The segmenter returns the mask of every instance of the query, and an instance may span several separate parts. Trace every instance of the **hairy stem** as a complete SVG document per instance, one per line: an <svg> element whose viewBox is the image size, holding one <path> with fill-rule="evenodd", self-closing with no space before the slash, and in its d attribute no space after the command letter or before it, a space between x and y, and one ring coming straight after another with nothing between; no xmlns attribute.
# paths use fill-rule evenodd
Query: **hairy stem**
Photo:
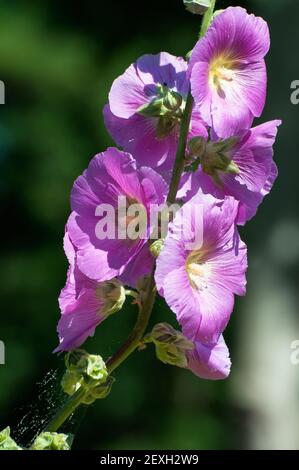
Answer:
<svg viewBox="0 0 299 470"><path fill-rule="evenodd" d="M56 432L64 423L74 412L81 403L83 399L86 392L85 392L83 388L79 388L71 397L70 396L57 412L52 419L48 424L44 430L50 432Z"/></svg>
<svg viewBox="0 0 299 470"><path fill-rule="evenodd" d="M127 359L130 355L138 346L144 334L147 327L148 323L153 307L155 299L156 294L156 290L154 276L154 272L152 272L147 284L146 291L142 302L142 306L139 310L138 318L136 323L130 335L123 345L119 349L111 358L109 358L106 364L109 373L112 373L121 363Z"/></svg>
<svg viewBox="0 0 299 470"><path fill-rule="evenodd" d="M187 98L187 99L183 117L181 122L181 126L178 147L174 166L171 180L169 190L167 201L169 204L173 204L175 202L177 193L179 186L180 180L184 167L185 156L187 140L190 125L193 103L193 99L190 91Z"/></svg>

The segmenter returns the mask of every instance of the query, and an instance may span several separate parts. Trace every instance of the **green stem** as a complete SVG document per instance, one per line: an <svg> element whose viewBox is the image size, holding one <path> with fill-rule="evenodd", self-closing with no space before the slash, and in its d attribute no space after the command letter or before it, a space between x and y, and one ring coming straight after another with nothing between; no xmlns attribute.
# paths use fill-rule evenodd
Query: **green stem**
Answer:
<svg viewBox="0 0 299 470"><path fill-rule="evenodd" d="M186 147L188 134L190 126L191 117L193 104L193 99L190 91L189 91L187 99L183 117L181 123L180 133L178 147L170 185L169 190L167 201L170 205L171 204L175 203L177 193L179 186L180 180L184 167Z"/></svg>
<svg viewBox="0 0 299 470"><path fill-rule="evenodd" d="M202 38L206 33L209 27L213 17L216 0L211 0L211 5L204 15L203 18L203 20L201 26L200 33L199 37Z"/></svg>
<svg viewBox="0 0 299 470"><path fill-rule="evenodd" d="M147 283L145 294L144 294L136 323L129 337L112 357L111 356L106 363L109 375L130 356L138 347L147 327L155 301L156 293L154 269ZM191 92L189 91L185 108L181 123L180 133L178 147L167 199L168 204L175 203L180 181L184 166L186 147L192 112L193 102ZM70 397L58 411L45 430L51 432L56 432L72 414L81 403L85 393L81 387L75 394ZM210 9L205 13L202 24L200 35L201 38L207 30L211 21L216 0L212 0Z"/></svg>
<svg viewBox="0 0 299 470"><path fill-rule="evenodd" d="M131 355L138 346L146 330L148 323L153 307L155 299L156 293L154 275L153 271L148 281L147 287L142 306L139 310L138 318L134 328L126 341L112 357L108 359L107 363L106 363L109 374L110 374L123 362Z"/></svg>
<svg viewBox="0 0 299 470"><path fill-rule="evenodd" d="M68 398L68 399L57 412L48 425L46 426L45 431L52 432L56 432L63 424L74 412L79 405L80 405L85 394L86 393L83 388L79 388L72 396Z"/></svg>

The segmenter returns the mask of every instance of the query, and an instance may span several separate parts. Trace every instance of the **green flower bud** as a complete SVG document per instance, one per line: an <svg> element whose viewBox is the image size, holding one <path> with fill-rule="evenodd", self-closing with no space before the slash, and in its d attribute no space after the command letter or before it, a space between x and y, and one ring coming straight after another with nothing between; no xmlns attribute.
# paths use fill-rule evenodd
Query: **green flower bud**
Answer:
<svg viewBox="0 0 299 470"><path fill-rule="evenodd" d="M32 446L31 445L31 450L70 450L70 447L67 441L69 437L68 435L54 432L53 433L49 432L44 432L39 435L35 440Z"/></svg>
<svg viewBox="0 0 299 470"><path fill-rule="evenodd" d="M107 316L117 312L117 311L121 310L126 298L125 291L124 287L120 281L116 279L111 279L113 280L106 281L100 284L97 289L97 294L99 298L105 300L104 306L102 308L102 314Z"/></svg>
<svg viewBox="0 0 299 470"><path fill-rule="evenodd" d="M219 181L218 171L226 173L234 174L238 174L240 170L238 166L232 159L232 151L239 139L232 137L227 139L216 142L209 142L205 153L201 159L202 170L206 173L213 177L216 183Z"/></svg>
<svg viewBox="0 0 299 470"><path fill-rule="evenodd" d="M153 329L151 333L144 338L144 343L153 342L155 345L157 358L166 364L174 365L179 367L186 368L187 366L187 361L186 352L194 349L194 344L185 337L181 332L177 331L170 325L166 323L158 323Z"/></svg>
<svg viewBox="0 0 299 470"><path fill-rule="evenodd" d="M116 382L114 378L110 376L110 377L107 378L106 382L94 387L91 387L84 397L82 403L88 405L92 404L95 400L99 399L103 399L107 397L110 393L112 388L113 383Z"/></svg>
<svg viewBox="0 0 299 470"><path fill-rule="evenodd" d="M174 112L180 109L183 103L183 99L181 95L177 92L170 90L168 90L164 98L163 103L166 108L170 111Z"/></svg>
<svg viewBox="0 0 299 470"><path fill-rule="evenodd" d="M159 258L158 257L162 250L164 246L165 241L162 239L161 239L154 241L150 246L150 250L152 254L155 258Z"/></svg>
<svg viewBox="0 0 299 470"><path fill-rule="evenodd" d="M163 98L159 98L151 101L151 102L141 106L138 110L138 113L146 117L159 117L163 115L169 111L164 107L163 100Z"/></svg>
<svg viewBox="0 0 299 470"><path fill-rule="evenodd" d="M207 143L205 139L202 137L193 137L189 142L188 147L189 145L190 156L195 157L199 157L199 158L203 156L206 150Z"/></svg>
<svg viewBox="0 0 299 470"><path fill-rule="evenodd" d="M22 448L16 444L16 443L10 436L10 427L6 427L5 429L0 432L0 451L3 450L22 450Z"/></svg>
<svg viewBox="0 0 299 470"><path fill-rule="evenodd" d="M84 377L85 375L85 380L102 383L101 382L105 381L108 376L108 372L106 366L106 365L101 356L97 355L88 355L88 358L81 359L78 365L80 369L80 362L84 364L85 370Z"/></svg>
<svg viewBox="0 0 299 470"><path fill-rule="evenodd" d="M61 381L61 385L65 393L72 395L82 386L88 390L91 387L99 386L102 382L105 382L108 376L108 372L104 361L100 355L92 355L81 349L70 351L65 357L66 371Z"/></svg>
<svg viewBox="0 0 299 470"><path fill-rule="evenodd" d="M157 84L157 96L150 101L150 102L143 105L138 109L138 113L144 116L149 117L161 117L170 114L177 117L181 117L184 105L185 104L182 96L178 92L171 90L166 86Z"/></svg>
<svg viewBox="0 0 299 470"><path fill-rule="evenodd" d="M70 396L74 394L81 386L83 379L78 373L68 370L66 370L64 374L61 382L61 386L64 392Z"/></svg>
<svg viewBox="0 0 299 470"><path fill-rule="evenodd" d="M173 117L170 115L164 115L159 118L158 123L156 129L156 135L157 139L163 140L165 138L171 133L178 124L178 119Z"/></svg>
<svg viewBox="0 0 299 470"><path fill-rule="evenodd" d="M208 9L210 6L211 8L211 4L210 0L183 0L187 10L192 13L195 14L199 14L203 15Z"/></svg>

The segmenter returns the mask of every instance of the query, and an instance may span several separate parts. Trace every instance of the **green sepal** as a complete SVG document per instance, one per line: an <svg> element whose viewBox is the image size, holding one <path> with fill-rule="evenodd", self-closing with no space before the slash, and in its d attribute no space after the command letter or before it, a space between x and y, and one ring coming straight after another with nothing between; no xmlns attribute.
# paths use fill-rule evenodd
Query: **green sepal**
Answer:
<svg viewBox="0 0 299 470"><path fill-rule="evenodd" d="M53 432L43 432L36 438L33 444L29 450L53 450L57 451L64 450L70 450L69 439L69 435L65 434Z"/></svg>
<svg viewBox="0 0 299 470"><path fill-rule="evenodd" d="M7 427L1 431L0 434L0 450L24 450L19 446L18 446L16 442L10 437L10 427Z"/></svg>

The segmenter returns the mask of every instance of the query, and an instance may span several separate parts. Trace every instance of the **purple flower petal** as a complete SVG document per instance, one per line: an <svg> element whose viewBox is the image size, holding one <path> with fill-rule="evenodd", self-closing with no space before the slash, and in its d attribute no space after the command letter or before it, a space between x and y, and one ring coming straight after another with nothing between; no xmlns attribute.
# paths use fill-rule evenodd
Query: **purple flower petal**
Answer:
<svg viewBox="0 0 299 470"><path fill-rule="evenodd" d="M224 137L228 135L234 135L238 130L250 128L254 116L260 116L264 107L266 92L266 70L264 58L269 48L269 33L267 23L263 20L247 13L244 9L237 7L230 7L215 18L212 24L204 37L198 41L193 51L189 66L189 73L191 77L191 87L194 98L203 118L207 124L215 129L219 137Z"/></svg>
<svg viewBox="0 0 299 470"><path fill-rule="evenodd" d="M205 345L199 342L195 342L195 349L187 352L188 362L188 368L196 375L201 378L211 380L217 380L226 379L230 373L231 363L229 352L222 335L221 335L218 342L215 344L209 345Z"/></svg>
<svg viewBox="0 0 299 470"><path fill-rule="evenodd" d="M212 196L199 193L177 213L173 222L170 227L163 249L157 260L155 277L159 293L164 296L166 301L175 314L184 331L189 339L207 344L216 343L227 324L233 309L234 301L234 294L244 295L246 283L245 273L247 268L246 245L241 241L235 226L236 218L238 214L238 203L233 198L228 197L221 201L216 199ZM193 233L203 232L202 244L197 248L193 249L187 244L190 239L190 234L186 227L190 226ZM186 220L186 206L194 206L194 213L202 210L203 217L190 220Z"/></svg>

